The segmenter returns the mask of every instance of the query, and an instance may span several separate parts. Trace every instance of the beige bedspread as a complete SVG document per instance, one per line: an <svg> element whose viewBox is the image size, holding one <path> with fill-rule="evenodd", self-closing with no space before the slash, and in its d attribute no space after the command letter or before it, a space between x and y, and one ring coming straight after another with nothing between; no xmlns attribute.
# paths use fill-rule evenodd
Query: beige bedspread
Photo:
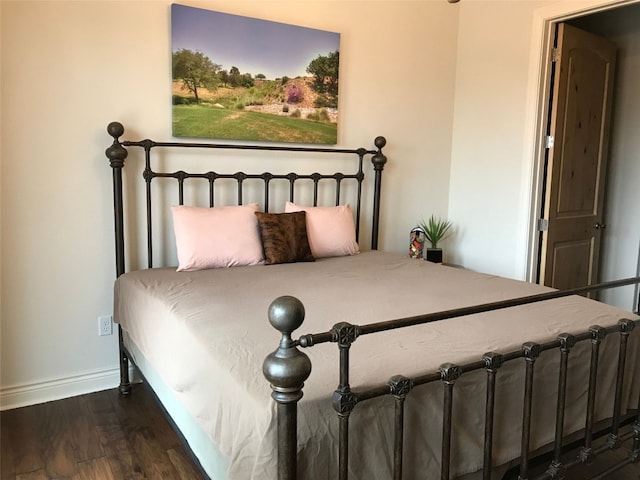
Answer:
<svg viewBox="0 0 640 480"><path fill-rule="evenodd" d="M229 459L228 479L270 479L276 476L275 407L261 369L264 358L277 347L279 335L267 321L267 307L279 295L296 295L306 307L306 320L296 335L325 331L338 321L363 324L544 292L546 287L461 270L381 252L366 252L355 256L324 259L311 263L245 267L179 273L170 268L138 271L122 275L115 285L115 318L209 435L212 441ZM351 347L351 387L379 384L394 374L410 375L437 368L441 363L478 360L485 351L505 352L519 347L525 341L548 341L563 332L578 333L595 324L608 326L632 314L585 298L573 297L362 337ZM305 350L314 365L300 405L299 430L300 469L311 479L335 478L337 422L329 399L338 382L338 357L336 344L323 344ZM355 478L390 478L392 444L392 398L368 401L357 406L352 417L351 467ZM456 413L451 472L460 475L481 468L484 401L484 380L477 373L461 376L453 399ZM427 425L425 430L407 432L405 471L410 479L417 470L439 472L442 395L439 384L414 390L407 403L407 422ZM501 368L499 378L496 428L506 431L496 439L496 462L501 463L519 455L522 394L521 361ZM576 407L566 416L567 431L582 428L588 361L582 361L583 366L571 363L572 376L581 371L582 380L571 383L569 399ZM553 426L543 429L541 417L553 418L556 398L551 394L535 399L533 431L536 446L552 440ZM538 362L535 390L541 392L546 383L553 393L557 387L556 355L544 355ZM603 369L598 405L603 417L610 415L612 406L613 362ZM625 388L625 403L638 401L638 381L633 389ZM571 357L588 356L588 344L576 347ZM637 369L639 358L635 346L629 354L629 364ZM606 348L602 357L615 357L614 348ZM614 338L606 339L605 346L612 347Z"/></svg>

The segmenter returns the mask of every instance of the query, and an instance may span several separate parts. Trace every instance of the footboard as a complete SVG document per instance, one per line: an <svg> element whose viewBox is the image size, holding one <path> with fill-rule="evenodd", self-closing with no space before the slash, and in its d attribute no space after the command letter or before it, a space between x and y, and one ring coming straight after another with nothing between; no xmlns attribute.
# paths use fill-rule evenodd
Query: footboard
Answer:
<svg viewBox="0 0 640 480"><path fill-rule="evenodd" d="M440 456L440 479L457 478L452 468L452 446L456 433L454 394L457 382L464 375L484 371L484 386L485 398L481 415L484 420L483 437L475 443L483 446L481 472L483 479L495 478L496 457L494 452L499 376L505 365L520 361L525 363L519 418L512 418L507 428L520 431L519 454L510 460L518 463L519 479L540 478L563 478L566 470L577 465L591 463L595 457L631 439L632 445L626 458L615 466L592 478L608 478L611 472L640 460L640 398L635 397L625 403L622 394L630 380L637 384L639 377L637 370L629 372L628 368L637 368L637 360L629 367L627 360L630 345L636 353L640 337L630 334L640 323L638 319L622 319L615 325L604 327L593 325L586 331L572 334L563 333L545 342L523 342L521 348L506 352L488 352L478 356L476 361L461 363L443 363L438 370L411 376L393 375L386 383L352 390L350 383L350 348L358 338L366 335L497 310L552 300L593 291L640 283L639 277L564 291L557 291L397 320L361 325L338 323L330 331L293 338L293 331L302 325L305 313L304 305L296 297L286 296L277 299L269 306L268 317L270 322L282 335L279 347L264 360L263 373L271 385L273 399L277 402L278 424L278 479L313 478L313 473L298 472L297 407L312 366L308 356L299 349L329 342L337 343L340 361L339 382L332 401L339 425L337 470L341 480L349 479L350 420L358 405L383 396L393 396L394 411L378 413L393 416L393 451L388 452L394 479L402 479L406 463L404 443L408 430L417 426L407 421L405 414L406 400L412 392L427 385L441 383L442 405L440 409L442 422ZM557 352L558 357L555 395L552 418L545 418L554 439L544 447L550 456L546 469L541 475L531 476L531 459L541 450L533 444L532 407L536 395L545 393L536 391L536 363L544 352ZM571 382L569 360L572 349L582 343L591 347L584 370L588 372L585 379L586 405L581 415L583 428L572 435L570 446L573 451L579 445L579 454L569 460L562 455L569 448L565 426L567 413L576 414L574 405L567 404L567 385ZM611 383L616 386L610 391L602 391L599 371L605 368L601 347L603 339L618 336ZM613 408L607 412L606 442L596 447L594 441L602 426L596 423L603 407L597 400L596 392L609 398ZM632 428L621 431L623 419L633 422ZM635 410L635 418L626 413Z"/></svg>

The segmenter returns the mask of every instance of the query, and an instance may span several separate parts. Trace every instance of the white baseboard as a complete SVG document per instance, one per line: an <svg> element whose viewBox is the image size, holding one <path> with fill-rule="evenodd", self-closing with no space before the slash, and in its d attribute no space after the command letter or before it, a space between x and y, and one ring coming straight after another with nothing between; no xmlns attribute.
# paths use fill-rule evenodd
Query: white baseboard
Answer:
<svg viewBox="0 0 640 480"><path fill-rule="evenodd" d="M52 380L2 388L0 390L0 411L12 409L71 397L118 387L120 382L119 368L116 368ZM133 367L130 366L130 378L133 379Z"/></svg>

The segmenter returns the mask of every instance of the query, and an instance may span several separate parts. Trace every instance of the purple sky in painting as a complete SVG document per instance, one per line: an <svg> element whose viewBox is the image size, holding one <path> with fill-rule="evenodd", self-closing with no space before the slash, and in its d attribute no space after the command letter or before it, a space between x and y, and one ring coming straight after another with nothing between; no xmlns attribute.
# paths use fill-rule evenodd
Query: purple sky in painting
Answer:
<svg viewBox="0 0 640 480"><path fill-rule="evenodd" d="M174 4L171 7L172 52L182 49L202 52L228 72L232 66L237 66L241 73L263 74L269 79L279 78L285 75L291 78L308 75L305 71L310 61L320 55L326 55L339 49L340 35L336 33L228 14Z"/></svg>

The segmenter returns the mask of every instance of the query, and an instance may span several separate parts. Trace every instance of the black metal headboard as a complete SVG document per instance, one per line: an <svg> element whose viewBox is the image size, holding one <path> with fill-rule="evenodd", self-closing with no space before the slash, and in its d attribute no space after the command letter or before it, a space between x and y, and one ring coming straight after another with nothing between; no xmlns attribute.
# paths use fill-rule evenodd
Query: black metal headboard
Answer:
<svg viewBox="0 0 640 480"><path fill-rule="evenodd" d="M362 188L365 176L363 166L364 158L370 154L375 174L372 209L371 249L378 249L378 239L382 172L387 160L381 149L386 145L386 139L380 136L375 139L374 144L377 150L371 150L363 148L351 149L262 145L179 142L158 142L147 139L139 141L119 140L124 133L124 126L116 121L108 124L107 131L114 141L106 151L106 155L109 159L113 177L114 211L116 259L116 272L118 276L125 272L125 245L124 222L123 185L122 173L128 153L127 147L138 147L143 149L145 158L143 177L146 183L146 219L148 268L153 266L152 206L151 183L154 178L171 178L177 181L178 202L182 205L184 201L184 183L186 179L201 179L209 183L209 206L214 206L216 180L227 179L237 182L237 205L243 204L244 182L249 179L262 180L265 212L269 210L270 183L273 179L286 180L289 184L289 200L293 202L298 180L311 180L313 184L313 206L317 206L319 180L333 180L336 186L335 205L340 204L342 182L348 180L356 183L357 193L354 207L356 226L356 240L359 240L362 203ZM157 171L152 168L152 149L158 150L176 148L211 150L246 150L292 152L352 155L356 156L358 164L356 173L347 174L338 172L329 174L312 173L308 174L293 173L277 174L266 172L257 174L244 172L224 173L213 171L206 171L191 173L181 170L169 172Z"/></svg>

